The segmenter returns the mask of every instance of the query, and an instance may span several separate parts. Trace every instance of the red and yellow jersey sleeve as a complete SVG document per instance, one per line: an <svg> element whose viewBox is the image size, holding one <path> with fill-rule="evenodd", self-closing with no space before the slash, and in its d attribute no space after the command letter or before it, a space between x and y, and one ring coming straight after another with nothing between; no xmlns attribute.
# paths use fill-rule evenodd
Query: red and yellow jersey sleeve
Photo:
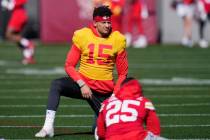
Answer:
<svg viewBox="0 0 210 140"><path fill-rule="evenodd" d="M124 51L126 46L125 38L123 35L116 31L111 33L109 37L107 38L101 38L95 35L90 28L84 28L80 30L78 30L75 32L72 40L74 45L76 45L81 52L81 58L80 62L79 71L80 73L88 78L95 80L113 80L113 71L116 60L117 55Z"/></svg>

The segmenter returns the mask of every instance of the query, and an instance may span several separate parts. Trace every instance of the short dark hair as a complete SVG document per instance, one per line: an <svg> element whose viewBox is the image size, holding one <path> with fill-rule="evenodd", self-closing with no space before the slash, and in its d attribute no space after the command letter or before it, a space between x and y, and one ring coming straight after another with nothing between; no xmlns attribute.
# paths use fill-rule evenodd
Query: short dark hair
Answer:
<svg viewBox="0 0 210 140"><path fill-rule="evenodd" d="M94 18L94 17L98 16L102 17L107 16L107 17L111 17L112 13L112 12L108 6L102 5L104 6L101 6L94 8L93 15L93 20Z"/></svg>

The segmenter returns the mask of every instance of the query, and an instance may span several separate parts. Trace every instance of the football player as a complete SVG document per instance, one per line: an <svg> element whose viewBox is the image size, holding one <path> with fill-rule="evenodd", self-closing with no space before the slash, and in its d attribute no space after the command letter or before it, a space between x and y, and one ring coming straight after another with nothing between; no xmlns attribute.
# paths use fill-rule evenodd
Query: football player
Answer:
<svg viewBox="0 0 210 140"><path fill-rule="evenodd" d="M129 46L133 45L134 48L145 48L147 45L147 39L145 35L143 25L142 26L143 19L149 18L148 17L148 12L145 0L129 0L128 13L127 12L128 18L128 24L127 28L128 28L126 35L127 42L127 46ZM136 27L138 31L138 37L132 44L133 36L132 38L133 29Z"/></svg>
<svg viewBox="0 0 210 140"><path fill-rule="evenodd" d="M21 34L28 20L28 17L25 9L24 6L27 2L27 0L2 0L1 3L2 7L12 12L12 14L9 20L6 31L6 37L10 40L16 43L18 47L22 50L23 58L22 63L25 64L34 64L35 62L33 56L34 58L34 54L35 48L34 43L30 40L22 36L22 34Z"/></svg>
<svg viewBox="0 0 210 140"><path fill-rule="evenodd" d="M117 92L119 89L121 82L126 78L128 69L127 54L125 49L126 47L126 41L124 36L120 32L116 31L112 32L112 26L111 17L112 13L110 9L106 6L101 6L94 9L93 14L93 23L89 27L85 27L79 30L75 31L72 40L73 44L67 56L65 64L65 70L69 77L64 77L57 79L53 81L51 86L49 95L45 121L44 125L40 131L34 137L45 137L50 136L51 138L54 134L54 122L56 111L58 107L60 99L60 96L64 96L72 98L81 99L86 100L94 111L97 116L100 108L100 104L102 101L111 96L111 94ZM115 63L118 75L118 80L114 83L113 73ZM76 70L76 66L79 61L80 65L78 70Z"/></svg>
<svg viewBox="0 0 210 140"><path fill-rule="evenodd" d="M122 83L122 85L119 91L108 99L103 102L99 115L97 120L96 139L103 140L167 140L164 138L160 137L160 124L159 119L155 111L155 109L151 101L143 96L142 90L141 86L137 80L133 78L126 78ZM144 129L144 123L147 126Z"/></svg>

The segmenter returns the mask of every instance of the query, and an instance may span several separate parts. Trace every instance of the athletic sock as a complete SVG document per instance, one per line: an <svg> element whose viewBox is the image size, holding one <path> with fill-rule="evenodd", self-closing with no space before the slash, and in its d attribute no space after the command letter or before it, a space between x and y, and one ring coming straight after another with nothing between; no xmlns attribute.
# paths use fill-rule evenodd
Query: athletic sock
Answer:
<svg viewBox="0 0 210 140"><path fill-rule="evenodd" d="M20 44L25 48L27 48L29 45L30 41L28 39L24 38L23 37L20 41Z"/></svg>
<svg viewBox="0 0 210 140"><path fill-rule="evenodd" d="M54 126L54 122L56 111L52 110L47 110L46 113L45 123L44 124L43 129L47 131L52 129Z"/></svg>
<svg viewBox="0 0 210 140"><path fill-rule="evenodd" d="M28 59L32 57L34 53L34 50L29 48L30 42L31 41L25 38L22 38L19 43L21 45L19 45L23 50L23 54L24 58L27 58Z"/></svg>

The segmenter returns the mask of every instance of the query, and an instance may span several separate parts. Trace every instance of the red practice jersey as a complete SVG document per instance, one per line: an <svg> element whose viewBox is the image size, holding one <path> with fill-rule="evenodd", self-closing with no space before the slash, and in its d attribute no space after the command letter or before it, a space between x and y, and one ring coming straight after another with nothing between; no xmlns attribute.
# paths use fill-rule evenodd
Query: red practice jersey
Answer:
<svg viewBox="0 0 210 140"><path fill-rule="evenodd" d="M142 5L143 3L139 0L132 0L130 1L129 16L130 16L134 18L136 18L140 17L140 14L142 9Z"/></svg>
<svg viewBox="0 0 210 140"><path fill-rule="evenodd" d="M98 127L97 133L100 139L113 140L117 138L117 139L130 140L143 140L146 136L148 131L152 132L153 134L158 135L160 134L160 125L159 120L155 112L155 109L151 101L144 97L143 96L135 98L128 98L120 99L117 95L111 97L103 102L99 115L97 122L97 129ZM125 89L120 89L119 93L117 94L126 95L131 94L135 94L140 92L137 86L137 89L136 86L137 82L133 81L128 84L126 84L123 88ZM144 123L146 124L146 128L144 128Z"/></svg>
<svg viewBox="0 0 210 140"><path fill-rule="evenodd" d="M8 24L8 28L10 28L16 31L16 32L20 32L22 30L28 19L28 17L25 9L24 8L25 3L26 5L27 0L15 0L14 3L15 5L13 10L12 13L11 17Z"/></svg>
<svg viewBox="0 0 210 140"><path fill-rule="evenodd" d="M195 2L195 0L183 0L183 3L186 4L191 4Z"/></svg>
<svg viewBox="0 0 210 140"><path fill-rule="evenodd" d="M27 0L14 0L15 4L14 10L15 9L16 9L24 6L27 2Z"/></svg>

